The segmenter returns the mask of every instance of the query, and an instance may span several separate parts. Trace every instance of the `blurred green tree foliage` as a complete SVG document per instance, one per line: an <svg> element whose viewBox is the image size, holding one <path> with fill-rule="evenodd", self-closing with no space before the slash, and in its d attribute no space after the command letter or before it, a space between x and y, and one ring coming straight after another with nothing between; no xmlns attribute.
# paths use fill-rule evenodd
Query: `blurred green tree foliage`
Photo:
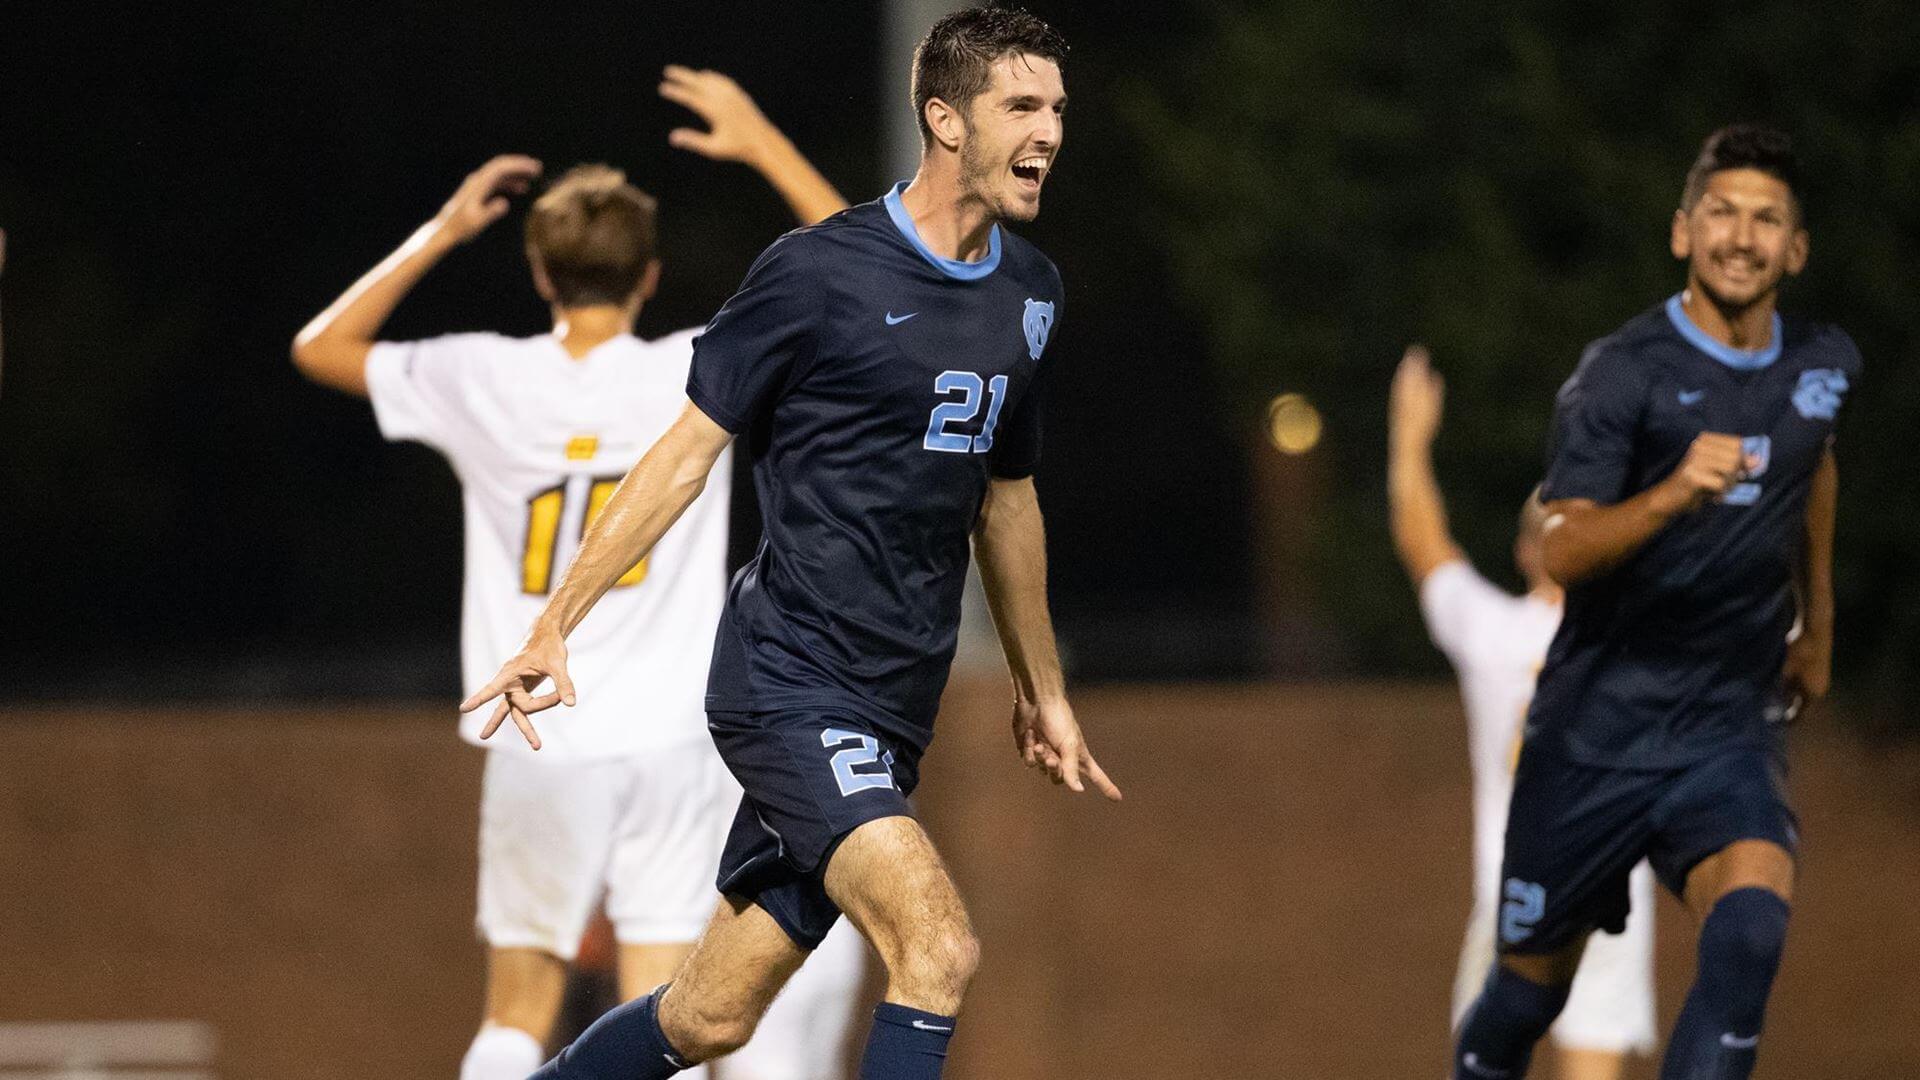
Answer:
<svg viewBox="0 0 1920 1080"><path fill-rule="evenodd" d="M1783 306L1846 327L1863 347L1869 368L1842 429L1840 685L1872 723L1919 730L1920 576L1920 522L1913 440L1920 423L1914 356L1920 289L1920 42L1910 3L1840 0L1817 11L1797 3L1675 5L1642 0L1611 4L1479 2L1444 4L1213 4L1143 64L1119 103L1159 196L1138 212L1173 255L1174 292L1205 326L1226 414L1249 435L1260 407L1278 391L1305 391L1326 413L1329 491L1315 536L1316 602L1356 671L1433 666L1385 538L1382 464L1385 385L1404 343L1427 341L1449 381L1449 415L1438 453L1457 531L1485 571L1507 578L1513 511L1538 477L1552 396L1586 344L1677 289L1683 277L1667 253L1667 231L1684 172L1706 133L1736 119L1774 122L1794 132L1802 152L1815 258Z"/></svg>

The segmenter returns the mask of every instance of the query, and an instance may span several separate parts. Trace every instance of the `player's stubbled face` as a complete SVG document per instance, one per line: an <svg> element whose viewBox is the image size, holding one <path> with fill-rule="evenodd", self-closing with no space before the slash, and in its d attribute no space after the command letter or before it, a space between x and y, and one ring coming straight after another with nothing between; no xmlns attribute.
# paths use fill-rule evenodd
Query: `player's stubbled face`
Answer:
<svg viewBox="0 0 1920 1080"><path fill-rule="evenodd" d="M1691 283L1723 308L1745 308L1773 293L1786 274L1798 274L1807 255L1806 235L1799 225L1789 186L1778 179L1755 169L1729 169L1712 174L1698 202L1676 222L1673 243L1675 256L1688 259Z"/></svg>
<svg viewBox="0 0 1920 1080"><path fill-rule="evenodd" d="M1062 138L1066 95L1059 67L1053 61L1018 52L1001 58L993 65L991 83L970 104L966 134L961 147L961 180L966 192L982 200L999 219L1029 221L1038 215L1040 190L1058 154Z"/></svg>

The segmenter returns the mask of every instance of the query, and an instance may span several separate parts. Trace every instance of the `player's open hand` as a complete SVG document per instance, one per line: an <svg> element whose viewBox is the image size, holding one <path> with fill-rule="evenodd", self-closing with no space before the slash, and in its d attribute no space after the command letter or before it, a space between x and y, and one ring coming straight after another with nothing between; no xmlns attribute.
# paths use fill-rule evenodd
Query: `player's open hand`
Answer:
<svg viewBox="0 0 1920 1080"><path fill-rule="evenodd" d="M463 702L459 711L470 712L497 698L501 699L480 734L482 739L490 738L509 716L532 748L538 750L541 746L540 739L530 720L530 715L563 703L571 707L576 701L574 688L566 669L567 649L559 634L536 627L519 653L505 664L495 678ZM544 694L533 693L550 678L554 689Z"/></svg>
<svg viewBox="0 0 1920 1080"><path fill-rule="evenodd" d="M1432 368L1427 348L1415 343L1406 349L1392 381L1389 406L1389 436L1397 442L1416 447L1431 446L1440 425L1444 403L1444 379Z"/></svg>
<svg viewBox="0 0 1920 1080"><path fill-rule="evenodd" d="M1694 439L1681 463L1663 483L1672 491L1682 509L1691 510L1722 497L1743 478L1754 463L1747 462L1740 436L1705 431Z"/></svg>
<svg viewBox="0 0 1920 1080"><path fill-rule="evenodd" d="M665 68L658 90L661 96L694 112L709 128L705 132L696 128L677 128L668 134L669 145L717 160L751 163L776 132L753 100L731 77L716 71L670 65Z"/></svg>
<svg viewBox="0 0 1920 1080"><path fill-rule="evenodd" d="M1045 704L1015 700L1012 724L1017 750L1028 767L1043 769L1055 784L1064 785L1076 793L1084 791L1088 781L1110 800L1119 801L1123 796L1091 755L1070 705L1063 699Z"/></svg>
<svg viewBox="0 0 1920 1080"><path fill-rule="evenodd" d="M472 239L505 214L510 206L508 195L524 194L542 171L542 163L532 157L508 154L494 157L468 176L436 216L436 223L455 240L463 243Z"/></svg>

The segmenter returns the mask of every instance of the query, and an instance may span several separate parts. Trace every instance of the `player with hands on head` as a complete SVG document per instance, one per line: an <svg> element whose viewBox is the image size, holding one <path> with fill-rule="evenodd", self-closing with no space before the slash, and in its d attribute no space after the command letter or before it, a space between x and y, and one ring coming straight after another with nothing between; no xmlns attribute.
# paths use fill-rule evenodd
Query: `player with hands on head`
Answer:
<svg viewBox="0 0 1920 1080"><path fill-rule="evenodd" d="M502 218L543 172L534 158L503 154L467 176L439 213L300 332L293 349L297 367L321 384L370 398L384 436L425 442L446 455L461 482L466 523L462 646L464 685L476 688L516 646L585 525L598 515L622 476L680 413L695 330L643 342L632 329L659 282L654 201L604 165L572 169L535 200L526 218L526 250L535 289L551 308L553 332L525 339L469 333L415 342L379 342L380 325L431 266ZM704 676L724 601L730 454L714 458L714 489L689 507L672 535L622 569L590 633L578 637L571 662L594 693L538 751L500 739L488 745L481 811L478 928L489 946L486 1020L462 1063L462 1080L521 1080L539 1066L583 930L602 896L616 936L621 994L637 998L667 978L685 957L712 907L711 880L740 792L704 731ZM864 945L842 932L781 1000L762 1038L719 1067L722 1080L816 1080L834 1075L862 976ZM764 119L745 127L716 113L715 128L773 148L747 156L779 190L807 192L802 224L843 208L827 182ZM735 113L759 113L734 86L724 100ZM464 737L480 743L480 716L462 724Z"/></svg>
<svg viewBox="0 0 1920 1080"><path fill-rule="evenodd" d="M1467 716L1473 791L1473 904L1454 983L1452 1021L1456 1029L1494 961L1494 941L1500 901L1500 861L1522 721L1563 610L1563 589L1545 573L1541 551L1543 509L1530 491L1521 509L1511 553L1527 592L1514 597L1476 572L1451 534L1444 500L1434 473L1432 450L1444 410L1444 383L1424 347L1408 347L1390 385L1388 436L1389 509L1394 546L1417 592L1430 636L1455 667ZM1567 1006L1552 1029L1561 1080L1618 1080L1625 1075L1628 1054L1651 1054L1656 1040L1653 977L1653 874L1645 861L1634 867L1628 883L1634 907L1623 934L1595 940L1584 957Z"/></svg>
<svg viewBox="0 0 1920 1080"><path fill-rule="evenodd" d="M1567 589L1566 609L1530 706L1505 837L1497 962L1458 1033L1455 1080L1524 1076L1534 1044L1560 1013L1592 932L1619 932L1632 909L1627 875L1643 857L1699 920L1695 980L1663 1056L1662 1080L1744 1080L1755 1067L1766 1008L1785 942L1796 873L1797 823L1784 791L1784 725L1800 696L1825 690L1833 629L1831 558L1838 471L1832 442L1841 407L1861 376L1860 352L1840 328L1779 314L1781 284L1806 266L1810 244L1790 138L1770 128L1736 125L1710 135L1689 173L1670 227L1670 251L1687 268L1684 290L1590 346L1557 398L1543 497L1547 512L1542 549L1545 571Z"/></svg>
<svg viewBox="0 0 1920 1080"><path fill-rule="evenodd" d="M888 982L862 1057L861 1080L937 1080L980 949L956 887L909 804L952 659L971 542L1013 680L1015 744L1022 757L1068 788L1121 796L1091 754L1067 698L1046 600L1044 528L1032 477L1040 452L1040 387L1064 289L1052 263L1001 223L1032 220L1063 135L1065 45L1047 24L1016 8L963 9L939 20L915 50L913 96L924 140L919 172L882 197L776 241L697 341L682 416L620 483L514 658L462 706L540 739L530 716L567 699L590 704L590 683L569 678L566 641L626 568L645 555L700 492L710 466L739 433L753 439L765 530L757 557L735 577L715 646L707 700L710 733L745 792L720 868L721 902L685 965L660 991L608 1013L536 1076L660 1080L745 1042L771 999L844 912L882 955Z"/></svg>

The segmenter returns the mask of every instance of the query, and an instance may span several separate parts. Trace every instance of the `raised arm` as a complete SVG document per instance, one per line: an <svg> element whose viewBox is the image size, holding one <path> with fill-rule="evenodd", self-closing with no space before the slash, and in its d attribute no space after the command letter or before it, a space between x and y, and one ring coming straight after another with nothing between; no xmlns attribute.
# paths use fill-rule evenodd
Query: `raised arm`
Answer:
<svg viewBox="0 0 1920 1080"><path fill-rule="evenodd" d="M669 64L664 71L659 94L697 114L710 130L679 128L669 134L669 144L715 160L742 162L755 169L784 199L801 225L812 224L847 207L847 201L764 115L750 96L726 74Z"/></svg>
<svg viewBox="0 0 1920 1080"><path fill-rule="evenodd" d="M1783 688L1794 700L1794 706L1823 697L1829 689L1834 627L1832 560L1838 489L1837 460L1831 447L1824 452L1812 479L1806 504L1804 546L1795 579L1800 606L1799 633L1788 649L1783 675Z"/></svg>
<svg viewBox="0 0 1920 1080"><path fill-rule="evenodd" d="M1426 348L1416 344L1407 349L1396 372L1390 391L1388 485L1391 531L1398 556L1416 588L1437 568L1463 556L1449 530L1444 501L1433 472L1431 449L1443 414L1444 382L1432 369Z"/></svg>
<svg viewBox="0 0 1920 1080"><path fill-rule="evenodd" d="M528 717L559 703L574 704L576 693L566 670L565 639L618 579L645 556L703 490L714 462L731 440L731 435L690 402L676 421L624 478L583 539L579 551L533 625L518 654L505 663L496 677L461 704L461 712L471 711L496 698L502 698L480 736L489 738L509 715L534 749L541 747L539 737ZM532 692L551 677L554 690L537 698Z"/></svg>
<svg viewBox="0 0 1920 1080"><path fill-rule="evenodd" d="M1680 465L1660 482L1632 497L1608 506L1576 497L1548 502L1543 535L1543 559L1546 572L1561 585L1570 587L1608 571L1629 558L1670 522L1726 494L1747 469L1739 436L1707 432L1697 436Z"/></svg>
<svg viewBox="0 0 1920 1080"><path fill-rule="evenodd" d="M996 630L1006 655L1015 690L1013 726L1017 750L1029 767L1043 767L1052 779L1076 792L1084 791L1083 776L1111 800L1120 800L1121 794L1092 756L1068 701L1046 595L1046 557L1044 527L1035 487L1030 478L992 480L973 534L976 558Z"/></svg>
<svg viewBox="0 0 1920 1080"><path fill-rule="evenodd" d="M367 396L366 361L381 326L421 278L451 250L471 239L508 211L508 194L524 193L541 168L539 161L521 155L501 155L469 175L437 215L355 283L297 334L292 347L293 364L306 376L319 384L362 397Z"/></svg>

